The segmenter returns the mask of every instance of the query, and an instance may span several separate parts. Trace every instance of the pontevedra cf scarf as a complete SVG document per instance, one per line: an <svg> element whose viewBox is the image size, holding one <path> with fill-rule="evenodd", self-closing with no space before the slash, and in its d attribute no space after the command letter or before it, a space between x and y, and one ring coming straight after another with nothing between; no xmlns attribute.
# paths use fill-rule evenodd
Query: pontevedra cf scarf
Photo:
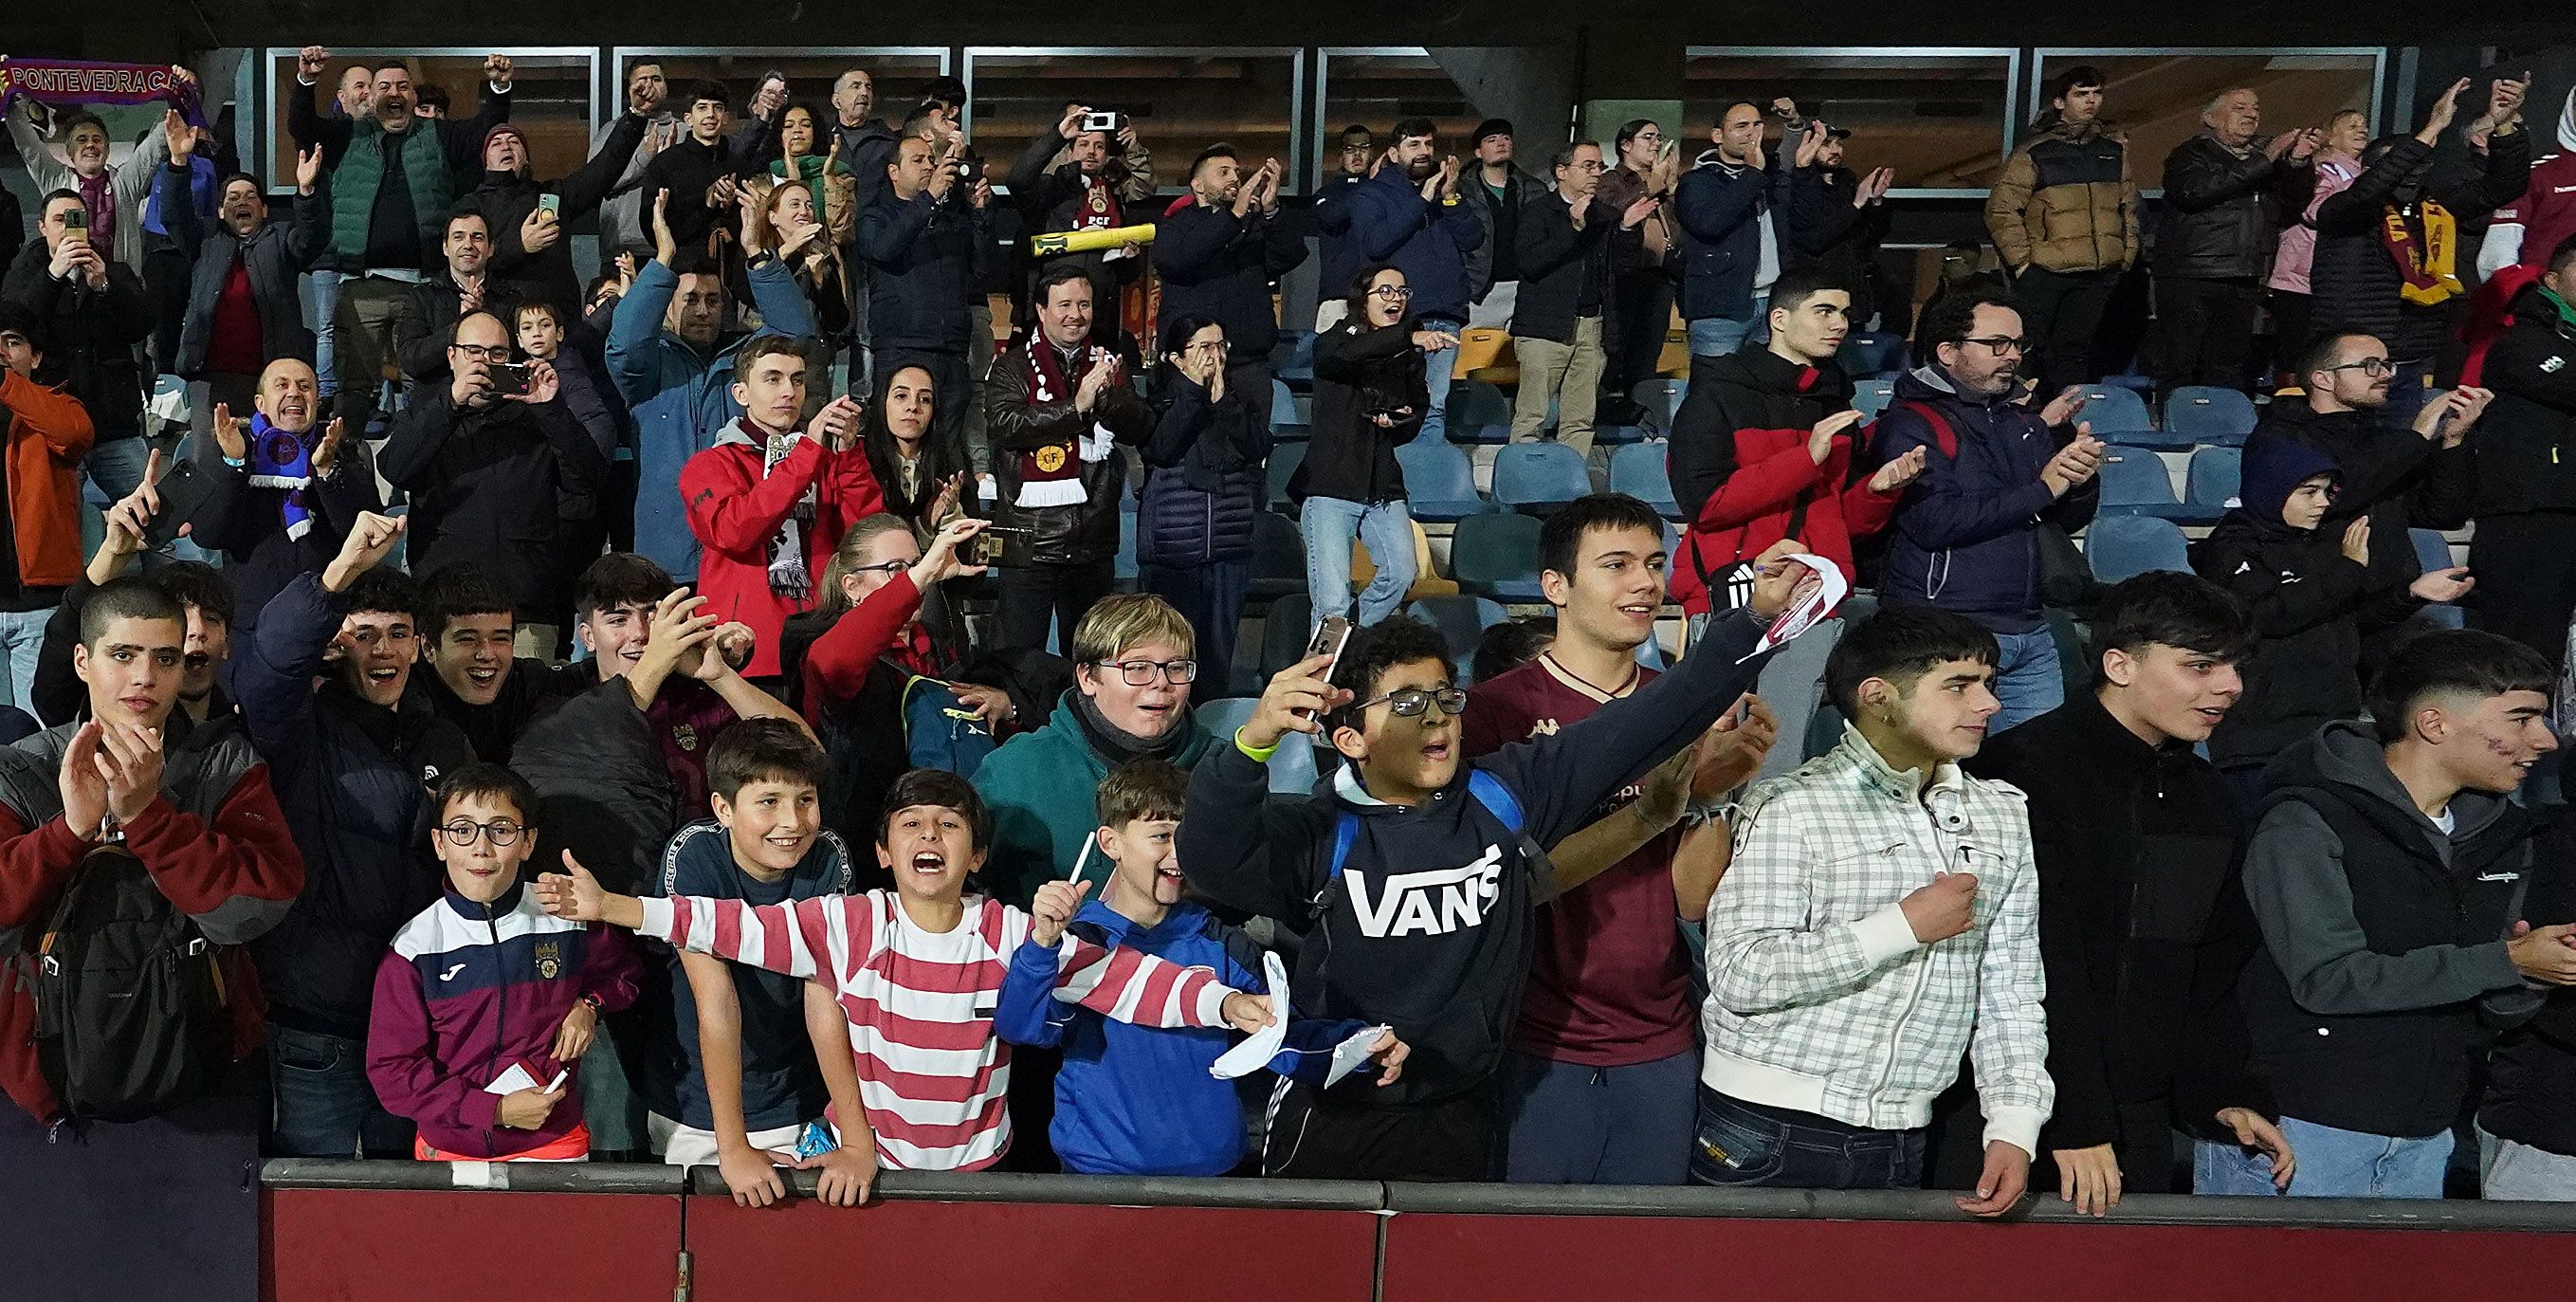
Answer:
<svg viewBox="0 0 2576 1302"><path fill-rule="evenodd" d="M2401 296L2405 303L2421 306L2437 305L2466 292L2455 270L2457 247L2457 221L2439 202L2427 196L2415 203L2412 217L2406 209L2392 206L2383 214L2382 243L2402 275Z"/></svg>
<svg viewBox="0 0 2576 1302"><path fill-rule="evenodd" d="M1089 433L1019 453L1020 485L1014 503L1022 508L1076 505L1087 501L1087 490L1082 481L1082 466L1107 459L1115 444L1110 431L1095 421ZM1069 381L1058 361L1056 349L1045 340L1041 331L1031 329L1022 344L1027 358L1027 395L1033 406L1065 401L1075 393L1077 381ZM1084 345L1076 354L1085 361L1084 374L1092 367L1110 364L1109 353L1095 345Z"/></svg>

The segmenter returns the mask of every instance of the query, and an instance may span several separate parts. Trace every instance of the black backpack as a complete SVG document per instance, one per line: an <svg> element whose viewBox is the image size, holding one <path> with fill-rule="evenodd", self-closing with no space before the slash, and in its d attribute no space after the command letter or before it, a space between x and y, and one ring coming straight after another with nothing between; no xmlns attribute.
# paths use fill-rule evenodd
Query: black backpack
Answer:
<svg viewBox="0 0 2576 1302"><path fill-rule="evenodd" d="M130 1121L153 1116L203 1095L231 1055L225 983L217 947L161 893L145 866L119 843L109 842L90 849L55 908L34 957L35 1040L41 1069L68 1120Z"/></svg>

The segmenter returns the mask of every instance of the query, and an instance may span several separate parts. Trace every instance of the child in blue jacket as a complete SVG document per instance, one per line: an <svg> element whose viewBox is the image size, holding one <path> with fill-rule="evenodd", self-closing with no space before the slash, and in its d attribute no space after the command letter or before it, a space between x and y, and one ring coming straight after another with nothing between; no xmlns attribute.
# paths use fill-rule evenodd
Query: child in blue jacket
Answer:
<svg viewBox="0 0 2576 1302"><path fill-rule="evenodd" d="M1260 946L1195 904L1181 901L1183 879L1173 851L1188 775L1164 760L1138 760L1112 771L1097 790L1100 825L1094 845L1115 866L1100 899L1083 902L1089 883L1049 882L1037 892L1031 936L1016 952L1001 991L994 1025L1003 1038L1017 1044L1063 1048L1063 1065L1056 1078L1051 1146L1067 1171L1088 1174L1216 1176L1232 1172L1248 1153L1245 1117L1235 1083L1210 1071L1233 1038L1226 1029L1160 1029L1119 1023L1053 997L1059 940L1067 930L1104 947L1128 947L1181 965L1211 968L1232 989L1269 994ZM1266 1065L1278 1075L1323 1084L1337 1045L1369 1030L1364 1022L1291 1018L1281 1050ZM1382 1027L1367 1049L1384 1085L1396 1081L1409 1048Z"/></svg>

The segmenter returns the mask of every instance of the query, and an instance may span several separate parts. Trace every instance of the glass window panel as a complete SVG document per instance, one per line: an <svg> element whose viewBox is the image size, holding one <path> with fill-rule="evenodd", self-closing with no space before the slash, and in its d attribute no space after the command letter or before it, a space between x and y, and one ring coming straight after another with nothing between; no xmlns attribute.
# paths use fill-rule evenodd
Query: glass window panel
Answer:
<svg viewBox="0 0 2576 1302"><path fill-rule="evenodd" d="M1439 148L1445 153L1468 154L1470 143L1465 138L1483 118L1439 63L1424 50L1351 52L1324 51L1323 108L1316 174L1328 174L1337 169L1336 162L1319 151L1337 148L1342 128L1355 123L1370 127L1380 148L1392 145L1391 130L1396 121L1412 117L1428 117L1439 127Z"/></svg>
<svg viewBox="0 0 2576 1302"><path fill-rule="evenodd" d="M1980 189L1990 185L2004 158L2014 59L2005 51L1854 54L1836 50L1771 52L1694 49L1687 58L1681 137L1688 157L1709 148L1708 135L1723 104L1741 96L1767 107L1779 94L1794 94L1803 110L1851 130L1845 165L1862 175L1881 165L1892 167L1899 188ZM1777 137L1781 125L1773 118L1772 136Z"/></svg>
<svg viewBox="0 0 2576 1302"><path fill-rule="evenodd" d="M1189 160L1212 143L1231 142L1251 167L1270 157L1292 162L1294 108L1297 101L1297 64L1295 51L1021 52L979 49L967 51L971 139L999 179L1043 131L1051 131L1071 101L1129 116L1154 159L1158 189L1175 193L1185 188Z"/></svg>
<svg viewBox="0 0 2576 1302"><path fill-rule="evenodd" d="M527 139L536 176L545 179L561 177L580 167L587 157L593 119L593 55L586 53L504 51L514 61L512 119ZM328 113L344 70L355 63L402 59L412 68L415 87L436 85L448 94L454 116L469 117L478 111L486 88L482 67L486 51L421 54L402 50L337 50L317 89L297 85L297 50L278 47L267 52L273 111L270 140L269 182L276 189L292 186L295 144L286 127L288 95L319 95L320 106Z"/></svg>
<svg viewBox="0 0 2576 1302"><path fill-rule="evenodd" d="M874 115L898 127L928 82L946 72L946 53L913 49L887 50L859 49L830 52L804 51L696 51L662 56L646 48L620 48L618 54L619 101L609 108L622 108L625 72L636 62L650 57L661 63L672 96L683 96L694 81L711 78L727 86L737 115L770 71L786 75L790 102L805 102L828 114L830 94L841 73L852 67L865 68L874 78L877 97Z"/></svg>
<svg viewBox="0 0 2576 1302"><path fill-rule="evenodd" d="M2111 53L2043 51L2035 74L2034 112L2043 105L2047 77L2077 62L2101 68L2107 80L2104 116L2126 132L2133 176L2143 190L2160 189L2162 162L2173 149L2201 129L2200 115L2208 101L2219 93L2242 85L2260 94L2265 133L2324 123L2334 112L2347 108L2371 111L2378 80L2378 60L2375 52L2145 52Z"/></svg>

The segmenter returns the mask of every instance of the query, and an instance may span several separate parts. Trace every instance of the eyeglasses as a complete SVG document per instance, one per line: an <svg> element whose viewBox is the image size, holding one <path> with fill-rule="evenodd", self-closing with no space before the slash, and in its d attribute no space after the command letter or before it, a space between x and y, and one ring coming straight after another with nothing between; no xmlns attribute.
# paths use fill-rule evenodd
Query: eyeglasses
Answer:
<svg viewBox="0 0 2576 1302"><path fill-rule="evenodd" d="M1400 301L1409 300L1413 295L1413 290L1408 286L1374 286L1367 292L1370 296L1390 301Z"/></svg>
<svg viewBox="0 0 2576 1302"><path fill-rule="evenodd" d="M2350 369L2359 370L2366 376L2375 378L2394 374L2403 367L2412 363L2394 359L2372 357L2323 368L2330 372Z"/></svg>
<svg viewBox="0 0 2576 1302"><path fill-rule="evenodd" d="M1462 715L1468 695L1465 689L1453 686L1434 691L1416 688L1404 688L1363 703L1356 708L1363 711L1379 703L1390 703L1392 715L1410 718L1424 715L1428 708L1436 704L1443 715L1454 718Z"/></svg>
<svg viewBox="0 0 2576 1302"><path fill-rule="evenodd" d="M454 351L469 360L477 360L489 363L503 363L509 360L513 349L507 345L484 346L486 345L451 344Z"/></svg>
<svg viewBox="0 0 2576 1302"><path fill-rule="evenodd" d="M514 821L498 820L488 823L478 823L468 820L460 819L441 826L439 830L451 844L461 847L471 846L479 835L488 836L494 847L507 847L515 843L527 829Z"/></svg>
<svg viewBox="0 0 2576 1302"><path fill-rule="evenodd" d="M1995 336L1991 337L1970 337L1962 340L1962 344L1975 344L1985 347L1999 357L2008 354L2021 354L2027 351L2028 341L2021 338Z"/></svg>
<svg viewBox="0 0 2576 1302"><path fill-rule="evenodd" d="M1227 353L1230 349L1229 343L1222 339L1211 341L1195 341L1186 345L1185 352L1194 353L1205 352L1219 354Z"/></svg>
<svg viewBox="0 0 2576 1302"><path fill-rule="evenodd" d="M1579 172L1598 175L1606 171L1606 166L1603 162L1596 160L1583 160L1568 164L1569 168Z"/></svg>
<svg viewBox="0 0 2576 1302"><path fill-rule="evenodd" d="M898 572L909 569L914 562L899 560L892 560L875 564L850 566L847 571L854 574L871 573L882 573L890 576Z"/></svg>
<svg viewBox="0 0 2576 1302"><path fill-rule="evenodd" d="M1094 667L1101 670L1116 669L1127 686L1144 687L1153 683L1158 673L1175 685L1187 685L1194 682L1199 664L1193 659L1179 659L1162 663L1140 660L1117 662L1094 662Z"/></svg>

